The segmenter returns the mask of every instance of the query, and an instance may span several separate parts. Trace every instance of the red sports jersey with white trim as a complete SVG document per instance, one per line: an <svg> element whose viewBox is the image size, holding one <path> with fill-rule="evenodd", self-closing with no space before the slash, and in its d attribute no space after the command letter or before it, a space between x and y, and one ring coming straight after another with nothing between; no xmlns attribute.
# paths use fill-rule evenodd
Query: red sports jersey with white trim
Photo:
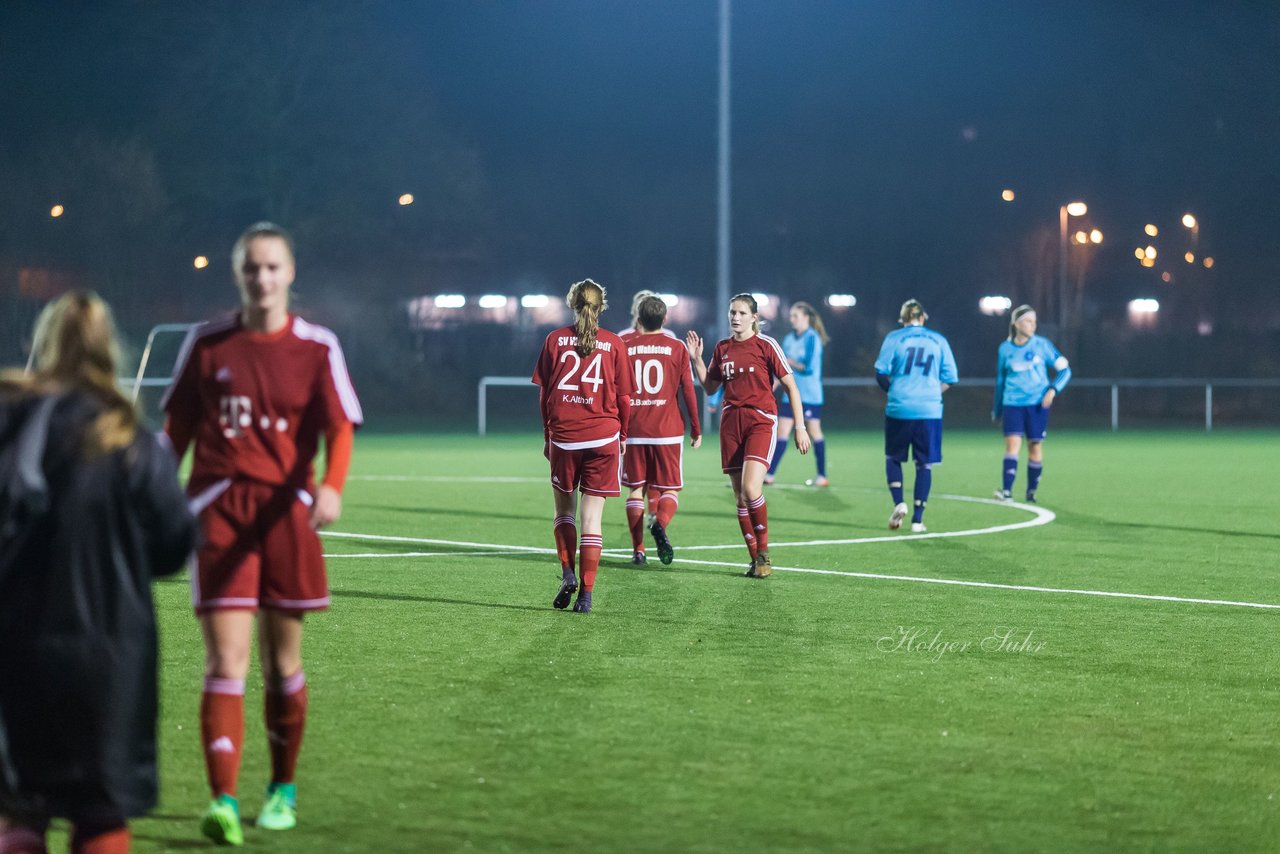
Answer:
<svg viewBox="0 0 1280 854"><path fill-rule="evenodd" d="M358 426L364 418L336 336L329 330L292 316L281 332L266 334L245 330L237 315L197 325L187 336L175 366L175 381L166 392L162 405L178 434L192 436L195 446L190 489L196 491L222 478L243 479L307 489L313 487L313 463L322 434L346 421Z"/></svg>
<svg viewBox="0 0 1280 854"><path fill-rule="evenodd" d="M774 379L793 373L780 346L774 338L757 333L743 342L730 338L722 340L716 345L708 370L708 376L722 380L724 389L723 409L737 406L754 408L766 413L776 415L777 407L773 392Z"/></svg>
<svg viewBox="0 0 1280 854"><path fill-rule="evenodd" d="M628 431L630 444L680 444L684 439L685 423L677 401L677 394L683 397L690 420L691 438L700 436L696 399L693 389L689 353L684 342L666 329L653 332L634 332L622 335L633 368L633 390Z"/></svg>
<svg viewBox="0 0 1280 854"><path fill-rule="evenodd" d="M570 449L597 446L618 437L626 440L628 411L627 399L632 392L631 370L624 343L616 334L602 329L598 331L595 350L583 358L577 351L578 337L571 325L553 331L548 335L532 376L532 382L540 386L543 419L548 438L562 448Z"/></svg>

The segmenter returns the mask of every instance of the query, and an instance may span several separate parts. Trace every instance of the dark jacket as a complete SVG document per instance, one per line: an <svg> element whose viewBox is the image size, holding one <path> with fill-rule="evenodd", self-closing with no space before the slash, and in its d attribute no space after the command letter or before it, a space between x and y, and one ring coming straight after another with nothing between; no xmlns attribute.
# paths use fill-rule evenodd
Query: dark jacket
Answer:
<svg viewBox="0 0 1280 854"><path fill-rule="evenodd" d="M86 821L139 815L156 803L157 636L151 589L152 578L177 572L193 548L196 528L177 479L174 456L143 429L128 448L87 459L82 450L84 430L104 405L87 393L73 392L60 397L50 413L41 470L47 483L47 502L31 502L20 526L0 527L0 812L34 812ZM42 398L0 399L0 477L16 468L3 465L5 450L12 451Z"/></svg>

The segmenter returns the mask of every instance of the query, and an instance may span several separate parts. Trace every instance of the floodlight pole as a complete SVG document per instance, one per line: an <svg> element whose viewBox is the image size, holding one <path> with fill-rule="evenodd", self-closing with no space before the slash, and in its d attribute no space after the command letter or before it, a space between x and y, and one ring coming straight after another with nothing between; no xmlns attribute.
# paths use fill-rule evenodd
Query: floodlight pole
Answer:
<svg viewBox="0 0 1280 854"><path fill-rule="evenodd" d="M716 341L729 336L727 310L730 294L730 276L731 270L730 247L730 24L731 0L720 0L719 83L718 180L717 280L716 295L714 309L719 319L716 326L718 332Z"/></svg>

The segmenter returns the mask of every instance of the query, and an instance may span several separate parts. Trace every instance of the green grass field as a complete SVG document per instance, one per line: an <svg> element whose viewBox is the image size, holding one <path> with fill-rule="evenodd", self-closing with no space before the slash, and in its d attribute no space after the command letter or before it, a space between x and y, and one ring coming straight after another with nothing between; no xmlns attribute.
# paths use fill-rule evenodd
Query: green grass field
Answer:
<svg viewBox="0 0 1280 854"><path fill-rule="evenodd" d="M1278 512L1275 433L1061 433L1048 443L1040 506L1057 515L1047 524L959 536L888 536L881 442L874 433L831 434L831 488L804 489L813 464L791 449L768 496L775 566L844 574L780 571L763 582L739 577L747 559L714 443L685 455L686 489L671 531L676 563L632 568L621 500L606 506L605 559L591 616L551 610L560 572L551 547L551 498L538 436L360 436L342 519L326 542L334 600L332 610L309 619L306 655L312 714L299 771L300 827L283 835L247 828L248 846L283 851L1166 850L1275 850L1280 847L1280 659L1276 639ZM207 800L196 724L202 653L185 577L156 586L163 636L162 805L135 826L137 851L199 847L198 818ZM1024 508L979 501L996 485L1002 446L995 432L949 434L927 516L931 534L999 528L1037 520ZM267 775L259 686L251 675L241 800L247 817L255 816ZM924 579L982 582L995 586L934 585ZM339 533L406 538L401 541L338 537ZM1169 597L1162 599L1091 595L1084 591Z"/></svg>

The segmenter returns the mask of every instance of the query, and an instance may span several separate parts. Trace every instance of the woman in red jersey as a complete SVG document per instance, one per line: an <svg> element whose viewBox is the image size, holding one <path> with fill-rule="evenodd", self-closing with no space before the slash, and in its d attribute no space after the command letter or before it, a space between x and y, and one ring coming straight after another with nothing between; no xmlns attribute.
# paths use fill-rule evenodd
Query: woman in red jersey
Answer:
<svg viewBox="0 0 1280 854"><path fill-rule="evenodd" d="M599 315L607 307L604 288L588 278L571 286L566 301L576 318L573 325L554 330L548 335L531 379L539 386L546 455L549 459L555 507L554 536L562 570L562 582L552 605L559 610L568 606L573 593L581 588L572 610L586 614L592 609L592 592L602 549L602 517L605 498L620 495L621 458L625 447L632 382L626 346L618 335L599 328ZM575 572L575 550L582 580Z"/></svg>
<svg viewBox="0 0 1280 854"><path fill-rule="evenodd" d="M724 387L723 411L720 432L722 468L730 477L737 501L739 523L752 561L745 575L761 579L771 574L772 566L768 548L767 508L763 493L763 483L777 435L777 406L771 390L776 379L786 390L795 416L795 445L802 455L811 448L800 397L790 366L777 340L759 333L758 306L751 294L738 294L731 299L729 310L731 337L717 343L709 367L702 363L703 341L694 330L685 336L695 372L708 395Z"/></svg>
<svg viewBox="0 0 1280 854"><path fill-rule="evenodd" d="M279 226L261 222L247 230L236 243L231 257L242 304L240 312L195 327L184 342L172 386L165 395L166 431L179 458L195 443L188 492L204 533L192 572L193 603L201 622L206 650L200 729L213 799L203 819L201 832L220 844L243 844L236 790L244 730L244 686L256 613L272 777L257 825L268 830L284 830L296 826L296 791L293 778L308 706L301 654L303 613L328 608L329 592L317 530L338 519L354 430L363 418L336 335L289 313L289 293L296 272L292 240ZM322 435L327 449L324 481L315 483L313 464Z"/></svg>

